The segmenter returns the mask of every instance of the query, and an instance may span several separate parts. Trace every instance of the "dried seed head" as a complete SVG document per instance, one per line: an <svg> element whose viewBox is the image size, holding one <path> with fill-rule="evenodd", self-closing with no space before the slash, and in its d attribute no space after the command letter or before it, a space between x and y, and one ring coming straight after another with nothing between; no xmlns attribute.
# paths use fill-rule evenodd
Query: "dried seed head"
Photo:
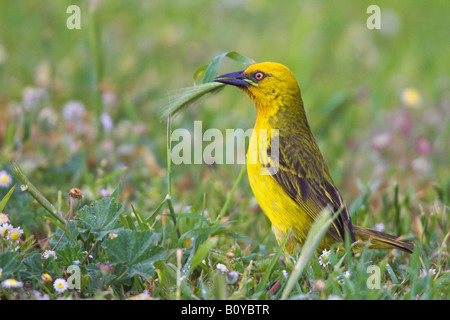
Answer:
<svg viewBox="0 0 450 320"><path fill-rule="evenodd" d="M69 193L68 193L71 198L80 199L82 199L84 197L81 190L77 188L73 188L69 190Z"/></svg>

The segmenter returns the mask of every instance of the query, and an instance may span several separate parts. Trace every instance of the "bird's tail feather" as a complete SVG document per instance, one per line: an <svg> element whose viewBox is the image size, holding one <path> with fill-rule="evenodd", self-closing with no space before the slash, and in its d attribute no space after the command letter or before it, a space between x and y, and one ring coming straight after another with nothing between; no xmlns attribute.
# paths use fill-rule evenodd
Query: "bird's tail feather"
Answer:
<svg viewBox="0 0 450 320"><path fill-rule="evenodd" d="M364 243L368 241L371 243L370 248L379 249L398 249L412 254L414 248L414 244L409 241L401 240L399 237L388 234L381 232L360 227L353 225L356 240L360 240Z"/></svg>

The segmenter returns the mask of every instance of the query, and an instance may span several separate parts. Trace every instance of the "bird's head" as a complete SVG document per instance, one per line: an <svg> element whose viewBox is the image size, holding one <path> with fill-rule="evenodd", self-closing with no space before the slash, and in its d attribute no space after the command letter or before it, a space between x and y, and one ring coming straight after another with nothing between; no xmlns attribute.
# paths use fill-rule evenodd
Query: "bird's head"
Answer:
<svg viewBox="0 0 450 320"><path fill-rule="evenodd" d="M293 100L301 100L300 91L296 79L290 70L285 66L281 64L272 62L264 62L249 66L247 69L218 76L214 81L236 86L244 91L253 101L257 108L263 108L272 105L276 102L285 104L289 103Z"/></svg>

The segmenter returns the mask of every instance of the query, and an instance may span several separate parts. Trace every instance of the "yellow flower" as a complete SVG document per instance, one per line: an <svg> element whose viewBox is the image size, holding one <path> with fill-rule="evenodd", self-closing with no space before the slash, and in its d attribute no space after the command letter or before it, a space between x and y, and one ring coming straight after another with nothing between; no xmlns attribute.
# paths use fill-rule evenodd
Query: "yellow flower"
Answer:
<svg viewBox="0 0 450 320"><path fill-rule="evenodd" d="M406 88L402 91L401 95L401 99L404 105L411 108L418 108L420 107L422 102L422 98L420 94L416 89L412 88Z"/></svg>
<svg viewBox="0 0 450 320"><path fill-rule="evenodd" d="M47 273L43 273L41 276L41 279L45 282L50 282L52 281L52 277Z"/></svg>

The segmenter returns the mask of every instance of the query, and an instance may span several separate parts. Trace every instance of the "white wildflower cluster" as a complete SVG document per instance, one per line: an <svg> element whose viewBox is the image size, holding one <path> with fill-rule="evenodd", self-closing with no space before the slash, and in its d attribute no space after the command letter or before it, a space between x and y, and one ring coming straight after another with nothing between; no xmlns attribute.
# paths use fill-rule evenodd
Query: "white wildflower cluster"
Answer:
<svg viewBox="0 0 450 320"><path fill-rule="evenodd" d="M3 213L0 213L0 239L5 240L11 244L18 243L20 239L24 232L21 228L22 227L15 227L10 224L10 220L7 214Z"/></svg>
<svg viewBox="0 0 450 320"><path fill-rule="evenodd" d="M20 238L23 234L23 230L19 227L14 227L10 224L10 220L7 214L3 213L0 213L0 242L4 242L7 246L12 246L18 242ZM20 288L23 286L23 282L12 279L6 279L0 282L3 289L11 289ZM0 279L3 277L2 273L4 269L0 268Z"/></svg>

